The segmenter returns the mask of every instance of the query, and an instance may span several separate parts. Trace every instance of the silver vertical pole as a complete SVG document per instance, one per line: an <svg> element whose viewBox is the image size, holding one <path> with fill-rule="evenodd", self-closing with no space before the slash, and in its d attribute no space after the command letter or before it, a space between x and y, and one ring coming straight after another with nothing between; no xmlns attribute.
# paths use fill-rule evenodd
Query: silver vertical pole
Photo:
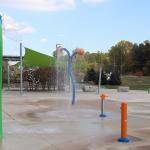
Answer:
<svg viewBox="0 0 150 150"><path fill-rule="evenodd" d="M102 56L101 58L102 51L100 54L100 64L99 77L99 81L98 90L98 94L100 94L101 82L102 70Z"/></svg>
<svg viewBox="0 0 150 150"><path fill-rule="evenodd" d="M101 100L101 115L104 115L104 102L105 101Z"/></svg>
<svg viewBox="0 0 150 150"><path fill-rule="evenodd" d="M22 69L23 71L22 62L22 43L20 43L20 94L22 94Z"/></svg>
<svg viewBox="0 0 150 150"><path fill-rule="evenodd" d="M9 61L7 61L7 78L8 90L10 90L10 72Z"/></svg>
<svg viewBox="0 0 150 150"><path fill-rule="evenodd" d="M107 116L104 114L104 99L102 97L101 102L101 112L100 117L103 118Z"/></svg>
<svg viewBox="0 0 150 150"><path fill-rule="evenodd" d="M100 65L100 69L99 72L100 70L99 75L99 85L98 90L98 94L100 94L101 82L102 71L102 67Z"/></svg>
<svg viewBox="0 0 150 150"><path fill-rule="evenodd" d="M59 46L59 44L56 44L56 61L57 59L56 64L56 87L58 92L59 87L58 74L58 69L59 71L58 66L58 54L57 50Z"/></svg>

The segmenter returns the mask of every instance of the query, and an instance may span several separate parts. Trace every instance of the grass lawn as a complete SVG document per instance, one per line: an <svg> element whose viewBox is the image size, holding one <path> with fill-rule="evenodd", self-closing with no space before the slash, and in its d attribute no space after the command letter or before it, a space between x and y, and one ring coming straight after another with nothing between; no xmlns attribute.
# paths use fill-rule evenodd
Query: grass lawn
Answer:
<svg viewBox="0 0 150 150"><path fill-rule="evenodd" d="M146 89L150 88L150 76L145 77L147 76L142 77L132 76L123 76L122 79L122 85L124 86L128 86L131 88L129 89L142 90L148 90Z"/></svg>
<svg viewBox="0 0 150 150"><path fill-rule="evenodd" d="M132 76L122 76L122 85L120 86L129 86L131 90L148 90L149 87L150 89L150 76L145 77L147 76L142 77ZM109 86L105 86L107 87L105 88L114 89L118 88L118 86L112 86L108 85Z"/></svg>

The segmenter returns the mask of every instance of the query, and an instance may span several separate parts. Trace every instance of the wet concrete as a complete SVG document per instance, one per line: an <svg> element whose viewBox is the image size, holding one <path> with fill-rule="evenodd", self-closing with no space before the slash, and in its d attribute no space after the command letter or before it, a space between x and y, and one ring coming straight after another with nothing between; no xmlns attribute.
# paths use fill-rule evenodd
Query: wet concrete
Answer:
<svg viewBox="0 0 150 150"><path fill-rule="evenodd" d="M76 105L72 106L69 100L69 95L62 93L44 93L38 92L24 93L21 97L18 92L3 92L3 106L4 138L0 146L0 150L70 150L112 150L129 149L138 150L149 149L150 125L150 118L147 114L149 109L150 103L147 98L143 101L139 102L132 98L137 95L135 91L127 96L131 102L129 100L129 117L128 121L129 135L131 139L131 142L127 144L118 143L117 140L120 136L120 105L121 99L126 96L121 93L118 93L112 90L108 91L110 100L105 102L105 109L107 117L103 119L99 118L100 110L100 102L96 93L78 93L77 101ZM116 97L120 97L120 100L116 99Z"/></svg>

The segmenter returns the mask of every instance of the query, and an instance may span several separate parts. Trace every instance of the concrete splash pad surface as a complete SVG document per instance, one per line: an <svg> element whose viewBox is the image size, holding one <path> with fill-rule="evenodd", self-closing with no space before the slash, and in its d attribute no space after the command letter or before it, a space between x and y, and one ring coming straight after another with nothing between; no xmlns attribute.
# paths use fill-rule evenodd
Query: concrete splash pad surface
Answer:
<svg viewBox="0 0 150 150"><path fill-rule="evenodd" d="M70 101L66 100L67 99L67 95L51 93L26 93L21 96L16 92L3 93L3 104L4 126L5 133L4 134L4 139L1 145L0 149L9 150L24 150L28 149L33 150L87 150L110 149L129 149L127 148L135 149L148 148L147 140L144 140L150 136L146 133L150 132L149 125L150 127L150 120L143 118L141 122L140 116L133 116L132 117L135 105L132 108L132 104L128 106L131 107L131 114L129 114L129 135L133 136L133 142L126 144L121 144L116 141L120 136L120 112L119 108L120 106L120 102L114 101L107 101L105 105L106 107L106 114L109 116L103 120L99 118L100 108L100 104L97 98L97 94L85 93L81 93L77 95L79 95L77 104L75 106L71 106ZM137 102L137 108L139 105Z"/></svg>

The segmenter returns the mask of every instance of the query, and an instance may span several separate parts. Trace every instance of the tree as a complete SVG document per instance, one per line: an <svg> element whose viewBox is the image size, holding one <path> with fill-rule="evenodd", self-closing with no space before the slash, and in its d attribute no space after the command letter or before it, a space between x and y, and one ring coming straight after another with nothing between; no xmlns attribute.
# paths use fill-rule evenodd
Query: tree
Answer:
<svg viewBox="0 0 150 150"><path fill-rule="evenodd" d="M93 68L89 70L88 70L85 76L84 81L89 82L97 83L96 82L96 72Z"/></svg>
<svg viewBox="0 0 150 150"><path fill-rule="evenodd" d="M89 69L91 70L88 70L85 76L84 81L89 82L93 82L94 84L98 84L99 82L99 71L95 71L94 69ZM106 85L107 83L107 77L105 73L103 72L105 71L102 71L101 80L101 85Z"/></svg>
<svg viewBox="0 0 150 150"><path fill-rule="evenodd" d="M120 73L118 71L114 71L114 73L113 71L110 77L109 84L110 85L120 85L121 84L121 80Z"/></svg>
<svg viewBox="0 0 150 150"><path fill-rule="evenodd" d="M131 63L132 61L130 55L131 57L131 53L133 46L133 44L131 42L127 41L121 41L119 42L109 50L109 58L112 68L111 70L113 71L118 70L121 74L126 72L130 70L127 69L130 67L129 61Z"/></svg>
<svg viewBox="0 0 150 150"><path fill-rule="evenodd" d="M107 78L106 74L102 69L101 78L101 85L106 85L107 83ZM96 84L99 84L99 73L100 75L99 71L97 72L96 73Z"/></svg>
<svg viewBox="0 0 150 150"><path fill-rule="evenodd" d="M138 45L136 44L134 44L132 54L132 59L134 62L133 68L134 72L141 71L145 74L143 75L150 75L150 41L146 40L148 41L145 41L142 43Z"/></svg>

